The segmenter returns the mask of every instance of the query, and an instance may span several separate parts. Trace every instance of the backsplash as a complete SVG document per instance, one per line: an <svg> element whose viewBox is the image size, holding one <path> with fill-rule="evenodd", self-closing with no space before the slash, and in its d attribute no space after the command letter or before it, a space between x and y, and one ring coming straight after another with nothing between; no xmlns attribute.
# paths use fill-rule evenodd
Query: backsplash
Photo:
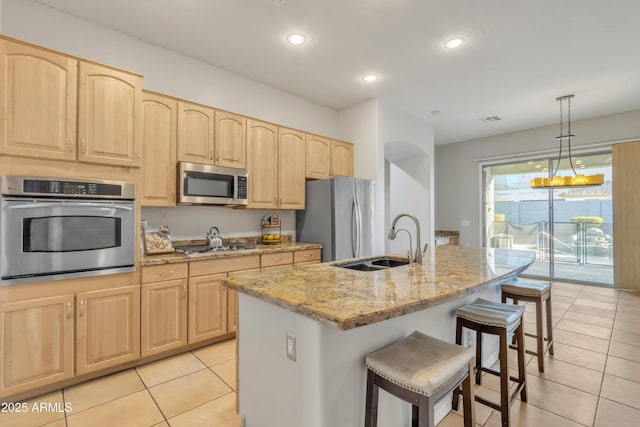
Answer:
<svg viewBox="0 0 640 427"><path fill-rule="evenodd" d="M270 210L236 209L217 206L179 206L171 208L142 207L141 220L146 220L151 225L167 225L171 232L172 240L202 240L211 227L216 226L220 231L222 238L259 236L261 234L260 221L265 214L277 212L280 217L282 226L282 234L291 235L292 241L296 241L295 234L295 210Z"/></svg>

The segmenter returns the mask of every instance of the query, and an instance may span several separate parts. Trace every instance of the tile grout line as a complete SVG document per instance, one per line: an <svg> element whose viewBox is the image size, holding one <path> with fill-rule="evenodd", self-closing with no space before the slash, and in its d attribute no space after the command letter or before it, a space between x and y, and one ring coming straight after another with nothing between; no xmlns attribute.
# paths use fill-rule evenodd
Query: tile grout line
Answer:
<svg viewBox="0 0 640 427"><path fill-rule="evenodd" d="M136 373L136 374L144 386L146 391L151 398L166 423L169 424L168 420L152 393L150 391L146 384L137 370L137 369L133 368Z"/></svg>

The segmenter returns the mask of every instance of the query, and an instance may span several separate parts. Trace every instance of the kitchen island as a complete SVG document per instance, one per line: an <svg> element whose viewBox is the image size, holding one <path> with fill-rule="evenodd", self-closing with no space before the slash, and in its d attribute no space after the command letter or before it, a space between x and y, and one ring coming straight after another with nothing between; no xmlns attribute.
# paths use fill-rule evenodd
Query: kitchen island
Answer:
<svg viewBox="0 0 640 427"><path fill-rule="evenodd" d="M444 246L433 249L426 256L422 265L395 267L377 271L357 271L335 266L344 262L320 264L299 269L276 271L227 279L224 283L239 292L238 390L240 415L245 418L246 426L310 427L337 426L351 427L364 425L366 370L364 366L365 354L387 345L417 329L434 337L454 342L455 309L479 297L497 301L499 293L498 284L511 280L535 261L535 253L527 251ZM409 425L411 412L408 404L381 392L379 411L379 426ZM441 419L449 411L450 403L444 398L436 408L436 420ZM287 334L295 336L295 361L287 357ZM485 359L491 359L497 347L490 342L485 348Z"/></svg>

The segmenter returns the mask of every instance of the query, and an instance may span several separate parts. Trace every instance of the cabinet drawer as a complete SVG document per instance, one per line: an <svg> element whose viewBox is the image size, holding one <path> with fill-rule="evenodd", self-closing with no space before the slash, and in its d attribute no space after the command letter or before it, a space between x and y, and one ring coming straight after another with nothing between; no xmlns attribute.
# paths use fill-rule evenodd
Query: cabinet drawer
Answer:
<svg viewBox="0 0 640 427"><path fill-rule="evenodd" d="M319 261L321 258L321 249L311 249L309 250L303 250L294 252L294 263L313 261Z"/></svg>
<svg viewBox="0 0 640 427"><path fill-rule="evenodd" d="M184 263L162 264L164 265L148 266L142 267L142 277L141 279L142 283L149 283L153 282L171 280L183 278L187 278L188 272L188 265L185 261Z"/></svg>
<svg viewBox="0 0 640 427"><path fill-rule="evenodd" d="M260 267L280 266L278 265L293 264L293 252L280 252L282 253L265 254L261 255L261 262Z"/></svg>
<svg viewBox="0 0 640 427"><path fill-rule="evenodd" d="M189 276L192 277L204 275L223 273L234 271L245 270L259 268L260 264L260 255L250 255L252 256L227 257L216 259L197 261L190 261L189 266Z"/></svg>

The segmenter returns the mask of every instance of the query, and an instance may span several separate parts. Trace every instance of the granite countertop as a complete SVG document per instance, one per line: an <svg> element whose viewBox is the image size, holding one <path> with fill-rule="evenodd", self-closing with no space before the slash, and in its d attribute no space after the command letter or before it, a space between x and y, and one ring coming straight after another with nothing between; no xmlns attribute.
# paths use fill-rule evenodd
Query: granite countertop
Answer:
<svg viewBox="0 0 640 427"><path fill-rule="evenodd" d="M223 280L223 284L233 289L342 330L346 330L415 312L454 300L476 291L496 285L528 268L535 260L535 252L530 251L450 246L434 247L427 255L422 265L397 267L376 271L358 271L334 266L345 261L317 264L298 269L254 274Z"/></svg>
<svg viewBox="0 0 640 427"><path fill-rule="evenodd" d="M296 251L312 249L321 249L323 245L319 244L296 242L289 242L276 245L256 245L256 248L239 250L214 252L196 253L187 255L183 253L174 252L166 254L150 255L143 256L141 260L141 266L147 266L192 261L196 260L213 259L273 253Z"/></svg>

